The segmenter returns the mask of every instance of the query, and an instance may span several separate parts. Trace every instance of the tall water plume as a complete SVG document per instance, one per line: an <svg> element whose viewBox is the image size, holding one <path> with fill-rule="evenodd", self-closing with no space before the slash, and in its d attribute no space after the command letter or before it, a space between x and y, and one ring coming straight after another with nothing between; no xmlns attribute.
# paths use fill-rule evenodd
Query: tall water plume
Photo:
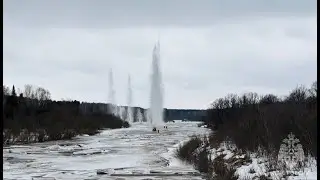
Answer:
<svg viewBox="0 0 320 180"><path fill-rule="evenodd" d="M162 125L164 123L163 116L163 90L160 67L160 44L159 42L154 46L153 53L152 67L151 82L150 103L150 118L150 122L154 127Z"/></svg>
<svg viewBox="0 0 320 180"><path fill-rule="evenodd" d="M110 67L109 74L109 82L108 101L110 105L109 111L113 114L113 115L118 116L118 109L116 105L115 99L115 95L113 79L113 73L111 68Z"/></svg>
<svg viewBox="0 0 320 180"><path fill-rule="evenodd" d="M132 94L131 79L129 74L128 79L128 87L127 102L127 122L132 123L133 123L133 119L134 119L133 115L132 102Z"/></svg>

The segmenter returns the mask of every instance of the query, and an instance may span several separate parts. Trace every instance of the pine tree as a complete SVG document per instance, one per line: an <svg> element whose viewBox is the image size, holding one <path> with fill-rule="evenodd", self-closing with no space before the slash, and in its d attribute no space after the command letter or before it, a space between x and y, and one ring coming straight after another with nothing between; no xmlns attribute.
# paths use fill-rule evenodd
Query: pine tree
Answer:
<svg viewBox="0 0 320 180"><path fill-rule="evenodd" d="M16 97L16 95L15 86L13 84L11 95Z"/></svg>

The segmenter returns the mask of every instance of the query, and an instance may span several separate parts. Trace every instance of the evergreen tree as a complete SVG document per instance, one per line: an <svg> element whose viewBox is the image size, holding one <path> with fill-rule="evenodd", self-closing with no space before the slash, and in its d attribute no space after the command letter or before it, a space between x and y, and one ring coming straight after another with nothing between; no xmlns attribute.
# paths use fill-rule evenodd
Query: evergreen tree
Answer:
<svg viewBox="0 0 320 180"><path fill-rule="evenodd" d="M16 96L15 86L13 85L11 94L12 96Z"/></svg>

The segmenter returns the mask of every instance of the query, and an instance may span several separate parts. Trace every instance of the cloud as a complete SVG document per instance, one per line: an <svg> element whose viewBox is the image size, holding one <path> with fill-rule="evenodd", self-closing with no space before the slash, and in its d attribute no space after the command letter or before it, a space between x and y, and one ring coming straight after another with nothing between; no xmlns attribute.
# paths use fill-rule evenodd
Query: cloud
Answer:
<svg viewBox="0 0 320 180"><path fill-rule="evenodd" d="M240 1L232 1L231 5L224 1L217 10L217 1L202 1L211 4L201 5L187 0L182 6L190 10L189 14L177 6L179 1L163 1L160 7L148 1L140 6L133 4L120 5L120 1L102 5L108 1L94 1L98 4L82 4L89 1L80 1L76 4L72 4L73 1L34 1L18 7L15 0L5 1L4 6L5 17L4 24L4 84L15 85L22 88L24 84L35 84L49 89L54 99L69 98L85 101L106 102L108 94L108 69L113 68L117 103L126 104L127 76L131 73L134 105L148 107L152 50L159 33L161 46L161 63L165 92L165 106L173 108L204 108L215 99L231 93L250 92L284 94L299 84L309 85L316 79L317 49L316 17L312 1L292 1L286 7L284 1L271 1L267 6L263 5L264 1ZM219 17L209 18L210 9L223 11ZM167 23L160 23L152 20L157 18ZM58 6L65 6L57 14ZM120 11L118 7L127 8L126 11ZM208 8L201 11L199 7ZM190 16L190 24L186 23ZM149 16L142 16L149 12ZM126 22L132 20L131 24Z"/></svg>
<svg viewBox="0 0 320 180"><path fill-rule="evenodd" d="M23 2L16 0L4 0L4 15L5 19L12 19L11 23L16 25L35 26L60 27L85 27L96 28L115 27L144 26L181 25L185 26L204 25L210 25L214 22L222 21L226 18L233 18L244 17L253 18L259 16L304 16L312 14L315 15L317 11L316 6L317 0L244 0L240 1L236 0L201 0L197 1L191 0L162 0L155 1L143 0L135 1L119 0L115 1L95 0L90 1L84 0L70 0L66 1L62 0L49 1L35 0L30 0Z"/></svg>

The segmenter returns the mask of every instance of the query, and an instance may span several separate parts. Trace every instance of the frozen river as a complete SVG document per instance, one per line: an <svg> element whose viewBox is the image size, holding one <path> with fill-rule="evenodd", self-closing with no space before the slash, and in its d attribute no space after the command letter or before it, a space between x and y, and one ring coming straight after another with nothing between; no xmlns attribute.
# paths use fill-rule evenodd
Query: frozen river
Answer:
<svg viewBox="0 0 320 180"><path fill-rule="evenodd" d="M139 179L201 179L201 176L192 176L188 173L195 172L194 168L190 165L184 164L174 157L174 151L178 144L188 139L189 136L209 133L208 129L198 127L196 122L178 122L176 123L167 123L168 129L161 129L160 133L152 132L149 126L141 124L136 124L129 128L125 129L106 130L95 136L82 136L66 141L58 141L16 146L5 147L3 151L3 175L4 179L32 179L32 177L38 177L37 179L41 179L40 177L51 177L57 179L128 179L132 180ZM119 176L101 175L97 175L98 169L108 169L109 172L120 175ZM135 174L135 176L123 176L129 174ZM172 176L163 176L160 174L169 175ZM173 176L172 173L179 173ZM160 173L159 175L154 174Z"/></svg>

